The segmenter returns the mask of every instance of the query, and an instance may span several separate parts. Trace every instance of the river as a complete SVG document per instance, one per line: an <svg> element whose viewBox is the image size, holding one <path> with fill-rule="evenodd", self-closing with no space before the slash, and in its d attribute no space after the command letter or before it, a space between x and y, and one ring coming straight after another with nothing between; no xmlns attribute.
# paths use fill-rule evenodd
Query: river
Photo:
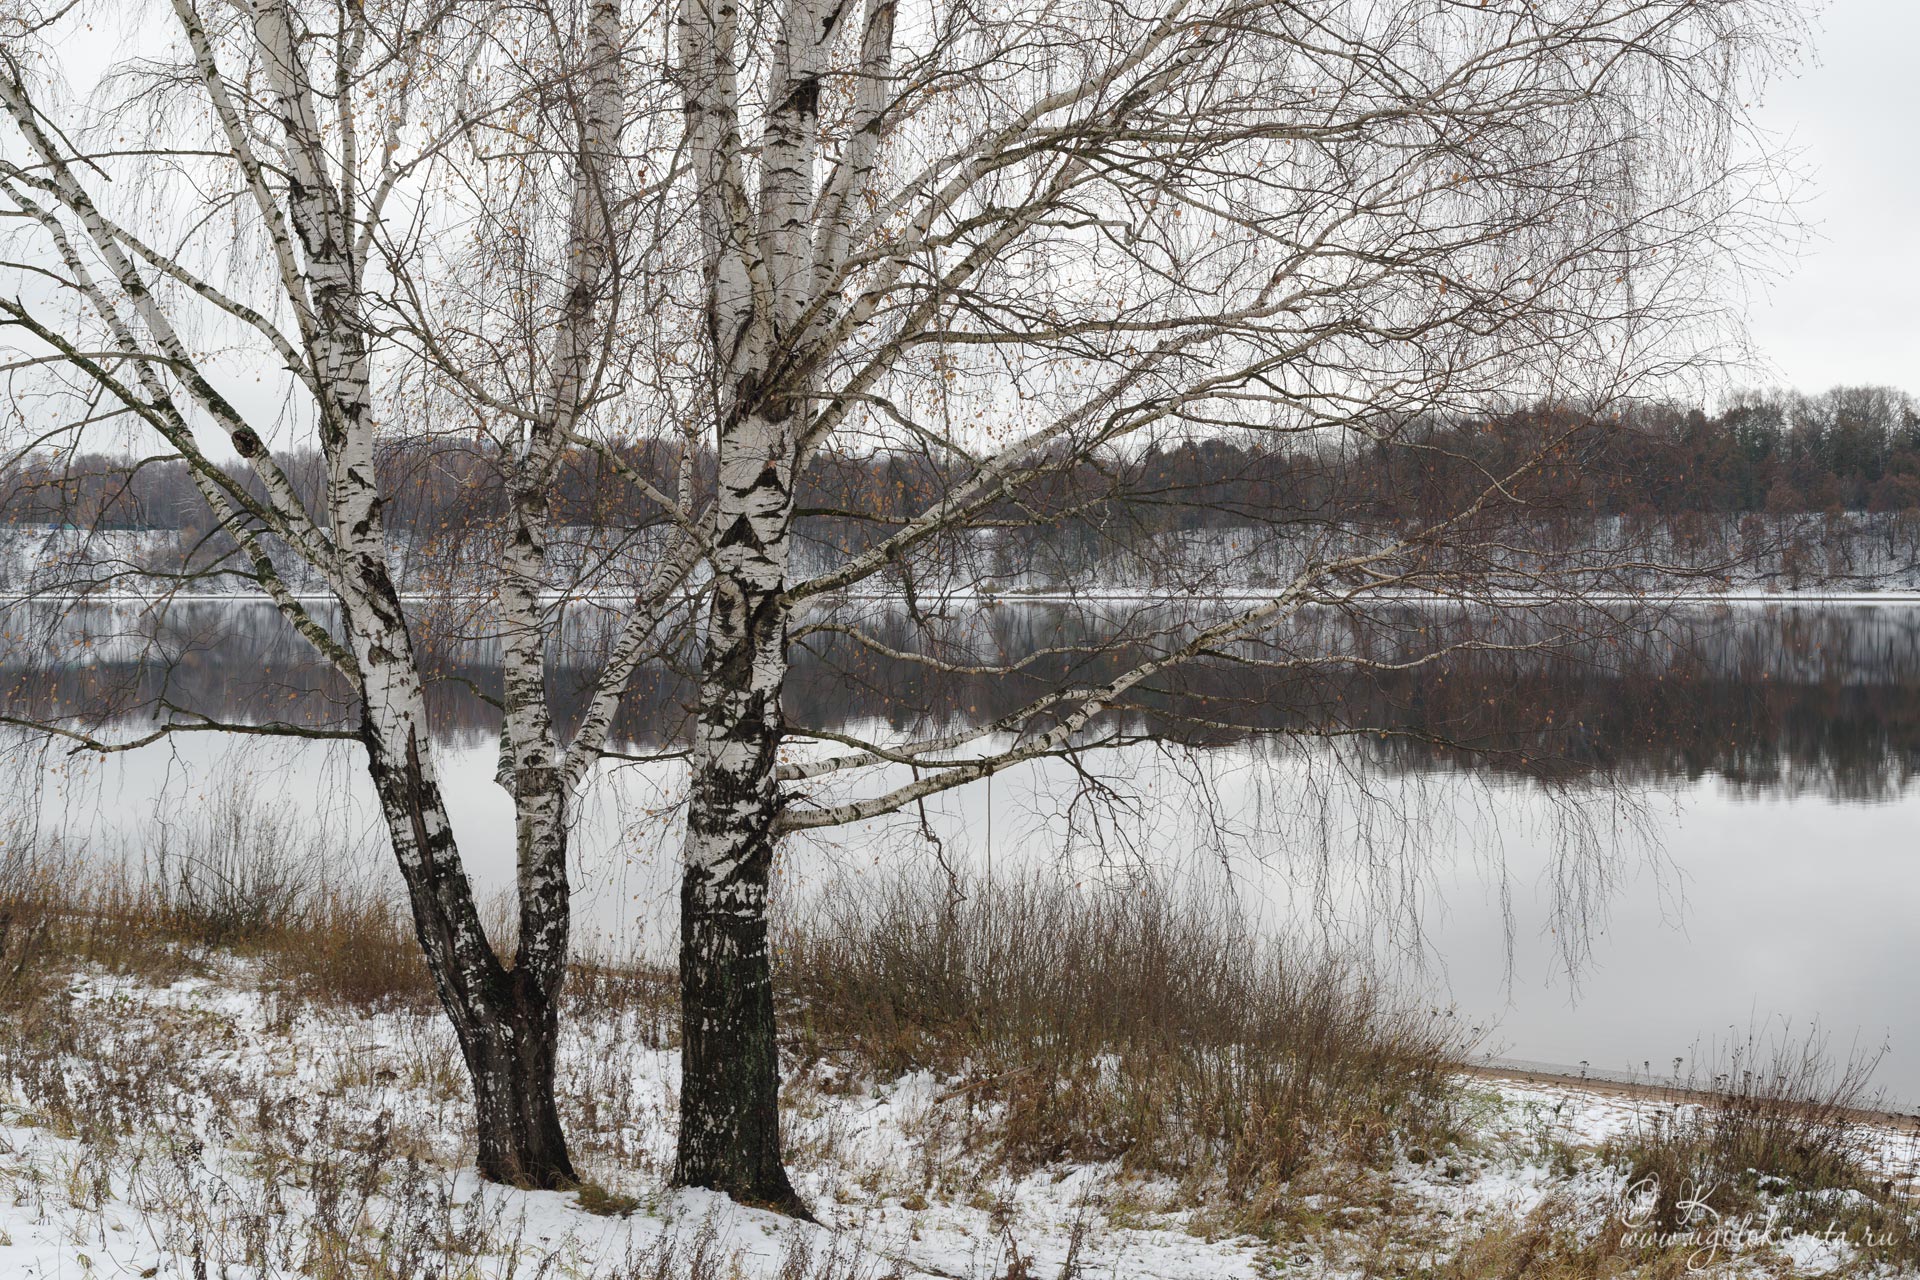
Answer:
<svg viewBox="0 0 1920 1280"><path fill-rule="evenodd" d="M1747 1034L1823 1032L1835 1054L1884 1052L1875 1078L1896 1106L1920 1105L1920 1004L1909 992L1919 961L1920 606L1827 603L1679 607L1653 628L1593 628L1585 642L1516 652L1493 645L1410 671L1202 668L1126 709L1131 742L1100 754L1092 770L1132 805L1107 804L1062 762L1037 763L933 801L922 811L793 840L781 855L784 891L798 903L811 886L946 864L1000 876L1062 865L1090 883L1152 872L1172 884L1231 894L1273 927L1316 929L1367 954L1477 1028L1486 1054L1562 1067L1659 1075ZM144 733L160 703L225 720L347 726L354 710L332 677L265 607L202 601L156 612L129 605L11 605L0 660L9 714L57 715L113 738ZM210 797L242 797L312 843L315 856L390 878L353 742L185 734L126 755L78 754L13 731L5 757L45 836L138 866L204 816ZM874 737L965 723L1015 706L1048 681L1105 669L1079 652L1125 620L1087 607L1002 603L954 623L1001 660L1031 658L1020 677L941 674L826 635L800 651L786 711L797 725ZM680 767L672 760L608 762L584 795L574 843L582 935L589 950L662 952L672 936ZM482 696L499 685L491 643L444 621L422 620L437 677L431 700L458 839L484 895L511 885L511 810L493 781L495 717ZM622 715L622 750L669 757L684 737L686 685L663 663L643 671ZM1390 657L1457 623L1411 606L1357 641L1351 619L1308 618L1295 626ZM580 705L598 634L590 616L571 628L551 689L562 722ZM867 629L902 644L880 605Z"/></svg>

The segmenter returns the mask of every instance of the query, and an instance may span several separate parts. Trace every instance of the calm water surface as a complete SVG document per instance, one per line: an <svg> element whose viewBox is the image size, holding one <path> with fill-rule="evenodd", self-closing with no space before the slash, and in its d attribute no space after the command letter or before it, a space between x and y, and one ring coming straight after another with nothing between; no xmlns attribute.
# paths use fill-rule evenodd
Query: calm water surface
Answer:
<svg viewBox="0 0 1920 1280"><path fill-rule="evenodd" d="M1919 965L1920 787L1920 608L1818 605L1688 610L1650 638L1599 641L1555 655L1470 655L1424 671L1373 677L1199 671L1129 711L1144 740L1096 766L1145 802L1121 813L1083 802L1064 768L1039 765L942 798L927 812L806 838L785 851L783 873L799 901L809 885L940 859L1007 876L1029 865L1069 865L1091 882L1150 866L1186 886L1233 893L1269 922L1350 939L1487 1034L1486 1049L1508 1057L1601 1070L1654 1070L1760 1029L1822 1030L1837 1053L1886 1050L1876 1079L1899 1104L1920 1105L1920 1004L1909 992ZM177 605L160 621L131 608L96 607L61 617L15 606L0 653L8 712L59 712L121 736L138 732L160 700L231 720L350 723L352 706L269 612L249 605ZM209 797L242 792L389 877L354 744L229 738L209 733L105 759L9 740L16 795L36 794L43 830L107 856L148 859L160 832L193 825ZM589 789L575 843L583 929L597 948L659 950L674 931L677 764L609 767ZM932 715L991 715L1032 695L1022 681L945 677L829 645L801 656L788 711L795 723L875 734L924 728ZM493 782L495 717L470 690L499 683L490 646L448 629L436 652L435 716L458 837L485 894L511 885L511 815ZM1047 606L1005 606L967 624L1003 657L1099 633L1101 621ZM638 681L623 726L634 751L672 751L684 723L684 685L660 668ZM1188 712L1231 704L1247 728L1387 727L1389 735L1307 747L1194 726ZM579 705L584 682L563 661L552 692L563 720ZM1430 622L1360 639L1384 653ZM596 642L590 620L573 639L584 674ZM50 634L63 659L44 659Z"/></svg>

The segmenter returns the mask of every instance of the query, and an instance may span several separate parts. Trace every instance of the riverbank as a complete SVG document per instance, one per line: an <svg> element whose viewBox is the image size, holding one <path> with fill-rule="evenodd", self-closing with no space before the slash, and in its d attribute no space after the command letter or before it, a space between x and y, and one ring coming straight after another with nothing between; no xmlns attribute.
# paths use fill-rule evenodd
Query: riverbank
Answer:
<svg viewBox="0 0 1920 1280"><path fill-rule="evenodd" d="M595 1181L577 1193L526 1192L478 1183L459 1137L465 1121L456 1070L434 1011L288 1010L249 962L223 961L167 984L97 973L79 975L68 994L74 1016L92 1022L113 1057L68 1061L64 1091L9 1088L0 1104L0 1272L13 1276L192 1276L240 1266L246 1275L679 1277L868 1280L889 1275L976 1278L1114 1276L1187 1280L1263 1276L1901 1275L1899 1257L1879 1261L1847 1240L1894 1229L1861 1214L1860 1196L1783 1188L1766 1199L1782 1222L1713 1245L1636 1242L1633 1223L1652 1218L1617 1159L1635 1134L1659 1123L1660 1106L1596 1088L1463 1076L1450 1101L1450 1136L1429 1148L1391 1138L1385 1160L1330 1159L1292 1178L1255 1229L1174 1181L1131 1173L1123 1160L1053 1162L1022 1172L1001 1165L961 1135L992 1120L993 1104L971 1100L966 1083L920 1073L859 1083L808 1070L788 1084L789 1138L797 1183L822 1220L815 1227L666 1185L676 1062L668 1049L604 1051L625 1035L610 1023L576 1029L568 1076L604 1075L620 1132L586 1161ZM1909 1180L1916 1158L1913 1133L1865 1128L1860 1138L1877 1174Z"/></svg>
<svg viewBox="0 0 1920 1280"><path fill-rule="evenodd" d="M796 1185L821 1222L803 1225L669 1185L678 1066L672 975L642 966L580 966L569 985L558 1093L584 1184L574 1192L526 1192L476 1181L464 1071L394 918L369 900L247 895L74 901L49 917L14 878L0 930L0 1272L9 1275L286 1275L874 1280L891 1275L997 1280L1310 1276L1878 1275L1920 1264L1911 1182L1920 1157L1915 1133L1861 1120L1850 1083L1818 1068L1772 1083L1665 1098L1609 1086L1489 1077L1438 1015L1401 1005L1332 958L1294 950L1279 968L1245 962L1247 938L1212 917L1119 901L1094 908L1042 886L957 907L909 886L847 914L814 914L782 931L786 1146Z"/></svg>
<svg viewBox="0 0 1920 1280"><path fill-rule="evenodd" d="M1489 1081L1495 1085L1559 1090L1587 1098L1617 1100L1643 1106L1709 1105L1716 1096L1712 1088L1696 1082L1622 1073L1615 1075L1581 1070L1559 1064L1525 1064L1509 1060L1484 1060L1461 1064L1460 1074ZM1920 1133L1920 1113L1873 1107L1845 1107L1844 1116L1852 1123L1896 1133Z"/></svg>
<svg viewBox="0 0 1920 1280"><path fill-rule="evenodd" d="M1717 592L1673 590L1638 593L1583 592L1576 598L1533 594L1473 592L1457 596L1418 592L1369 592L1368 601L1416 606L1524 607L1565 602L1587 607L1629 604L1700 606L1920 606L1920 590L1837 590L1810 587L1772 591L1732 590ZM1164 604L1256 604L1274 599L1276 591L1222 589L1201 595L1186 591L1108 590L1098 587L1077 591L1001 591L959 586L937 597L947 603L978 605ZM0 605L127 605L138 606L229 604L273 607L272 601L256 593L98 591L83 593L0 592ZM543 594L546 604L631 605L631 592L586 591ZM463 594L400 592L403 604L484 606L494 598L490 593ZM906 604L909 598L903 593L847 593L832 599L863 605ZM307 606L334 603L335 596L322 592L292 592L288 598Z"/></svg>

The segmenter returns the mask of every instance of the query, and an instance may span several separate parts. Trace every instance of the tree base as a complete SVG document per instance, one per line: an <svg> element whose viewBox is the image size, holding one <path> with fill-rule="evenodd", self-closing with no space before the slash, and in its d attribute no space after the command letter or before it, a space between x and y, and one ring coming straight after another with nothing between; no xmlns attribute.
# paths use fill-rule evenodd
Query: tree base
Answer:
<svg viewBox="0 0 1920 1280"><path fill-rule="evenodd" d="M723 1185L723 1180L689 1178L676 1175L673 1184L684 1187L696 1187L720 1192L745 1207L763 1210L818 1226L819 1221L788 1181L783 1170L778 1186L760 1186L746 1187Z"/></svg>
<svg viewBox="0 0 1920 1280"><path fill-rule="evenodd" d="M484 1181L521 1190L556 1191L570 1191L578 1189L582 1184L570 1164L563 1159L560 1163L543 1163L524 1156L508 1160L482 1160L477 1163L476 1170Z"/></svg>
<svg viewBox="0 0 1920 1280"><path fill-rule="evenodd" d="M558 1110L554 1084L558 1041L558 1021L553 1003L525 982L514 993L515 1003L467 1047L467 1060L475 1091L479 1173L485 1180L531 1190L569 1190L580 1184L571 1162Z"/></svg>

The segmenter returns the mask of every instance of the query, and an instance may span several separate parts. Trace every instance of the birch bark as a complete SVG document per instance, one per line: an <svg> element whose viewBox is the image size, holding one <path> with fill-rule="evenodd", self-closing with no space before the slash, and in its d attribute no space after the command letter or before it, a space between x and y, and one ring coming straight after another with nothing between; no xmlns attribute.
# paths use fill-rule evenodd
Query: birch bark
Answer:
<svg viewBox="0 0 1920 1280"><path fill-rule="evenodd" d="M729 0L684 0L679 20L688 133L706 253L707 321L719 386L715 399L717 468L711 552L713 589L705 626L682 871L680 959L683 1027L683 1074L676 1179L805 1216L782 1163L778 1119L779 1076L767 910L779 810L777 766L783 727L780 700L787 672L787 581L794 511L794 477L811 384L781 367L781 360L802 342L813 291L815 172L823 63L846 6L814 0L784 0L770 66L757 201L748 203L738 128L737 15Z"/></svg>
<svg viewBox="0 0 1920 1280"><path fill-rule="evenodd" d="M676 1178L683 1183L719 1188L745 1201L803 1212L783 1168L779 1143L777 1062L767 909L778 805L776 766L782 727L780 697L787 670L785 585L792 503L793 423L751 417L721 438L714 592L707 619L682 875L680 960L683 1021L683 1080Z"/></svg>

